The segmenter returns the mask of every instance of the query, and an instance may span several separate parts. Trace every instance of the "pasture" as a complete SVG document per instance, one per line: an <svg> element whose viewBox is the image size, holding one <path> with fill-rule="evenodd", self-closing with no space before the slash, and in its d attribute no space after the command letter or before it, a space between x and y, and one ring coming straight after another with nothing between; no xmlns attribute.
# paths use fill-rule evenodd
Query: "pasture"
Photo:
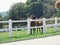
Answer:
<svg viewBox="0 0 60 45"><path fill-rule="evenodd" d="M0 29L0 43L7 42L17 41L29 39L39 38L44 37L56 35L59 35L60 33L60 21L59 23L60 19L60 18L54 17L56 18L46 19L45 18L41 19L31 20L30 19L26 20L21 20L11 21L13 20L5 21L0 21L0 23L8 23L8 27L6 28L4 28ZM34 22L39 21L41 21L39 20L43 21L43 25L39 26L35 26L31 27L30 24L31 21L36 21ZM28 23L24 26L25 25L20 25L15 27L14 25L13 27L13 23L17 23L18 25L18 21L19 23L22 22ZM33 33L31 34L30 35L31 32L31 28L33 30L33 28L36 29L36 31L35 29L36 33L35 31L33 35ZM37 29L38 27L38 32L37 34ZM42 26L43 30L41 29ZM40 27L40 31L39 29ZM42 32L43 31L43 34ZM32 31L32 32L33 32L33 31Z"/></svg>
<svg viewBox="0 0 60 45"><path fill-rule="evenodd" d="M18 41L22 40L31 39L38 38L51 36L58 35L60 34L60 27L58 27L58 32L56 32L55 33L54 28L46 28L46 33L43 34L40 32L37 34L38 33L30 35L27 34L27 30L14 31L12 33L12 38L9 38L8 34L9 36L9 33L7 32L0 32L0 43L7 42Z"/></svg>

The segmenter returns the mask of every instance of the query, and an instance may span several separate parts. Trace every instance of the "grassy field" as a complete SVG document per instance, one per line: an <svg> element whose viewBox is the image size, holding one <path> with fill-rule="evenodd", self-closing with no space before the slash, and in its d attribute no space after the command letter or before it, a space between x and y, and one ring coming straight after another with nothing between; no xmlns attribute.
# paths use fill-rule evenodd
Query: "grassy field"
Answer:
<svg viewBox="0 0 60 45"><path fill-rule="evenodd" d="M0 32L0 43L7 42L17 41L29 39L38 38L45 37L49 36L58 35L60 34L60 28L58 28L58 32L56 32L55 33L54 28L48 28L47 27L46 32L45 34L41 34L40 31L38 34L28 35L26 30L17 31L13 31L12 34L12 38L9 38L9 33L7 32Z"/></svg>

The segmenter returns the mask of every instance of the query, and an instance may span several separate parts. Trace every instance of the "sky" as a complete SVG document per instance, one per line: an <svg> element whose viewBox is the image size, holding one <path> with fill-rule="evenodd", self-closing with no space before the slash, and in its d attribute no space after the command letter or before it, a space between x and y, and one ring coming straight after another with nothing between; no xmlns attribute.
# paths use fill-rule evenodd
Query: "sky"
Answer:
<svg viewBox="0 0 60 45"><path fill-rule="evenodd" d="M25 0L0 0L0 12L7 11L9 10L12 5L16 3L21 2L25 3L27 1Z"/></svg>

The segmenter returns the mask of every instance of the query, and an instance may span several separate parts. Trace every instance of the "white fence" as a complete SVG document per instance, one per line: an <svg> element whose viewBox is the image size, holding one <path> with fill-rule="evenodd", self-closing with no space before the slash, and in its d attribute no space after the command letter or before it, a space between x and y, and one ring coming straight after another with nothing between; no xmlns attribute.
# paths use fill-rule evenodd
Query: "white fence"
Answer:
<svg viewBox="0 0 60 45"><path fill-rule="evenodd" d="M55 31L58 31L57 26L60 26L60 23L57 23L58 20L60 20L60 18L54 17L56 18L46 19L45 18L41 19L31 20L32 19L22 20L11 21L13 20L5 21L0 21L0 23L8 23L9 27L9 28L4 29L0 29L0 31L9 31L9 37L12 37L12 31L15 30L22 29L26 29L28 34L30 34L30 28L38 28L43 27L43 33L46 33L46 27L53 27L51 26L55 27ZM27 22L27 26L23 28L24 27L20 28L12 28L12 23L17 23L18 22ZM43 21L43 26L38 26L30 27L30 22L32 21ZM53 24L46 24L46 20L47 22L49 20L54 20L56 22Z"/></svg>

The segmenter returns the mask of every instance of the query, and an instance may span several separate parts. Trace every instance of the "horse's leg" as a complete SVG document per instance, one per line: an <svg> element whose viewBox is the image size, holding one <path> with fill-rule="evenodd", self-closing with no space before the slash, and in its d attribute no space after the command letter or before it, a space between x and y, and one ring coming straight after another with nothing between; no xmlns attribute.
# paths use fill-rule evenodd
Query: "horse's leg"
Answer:
<svg viewBox="0 0 60 45"><path fill-rule="evenodd" d="M32 29L30 29L30 36L32 33Z"/></svg>
<svg viewBox="0 0 60 45"><path fill-rule="evenodd" d="M40 29L39 27L39 34L41 30Z"/></svg>
<svg viewBox="0 0 60 45"><path fill-rule="evenodd" d="M37 30L39 29L35 28L36 35L38 31Z"/></svg>
<svg viewBox="0 0 60 45"><path fill-rule="evenodd" d="M40 33L40 28L37 28L37 34Z"/></svg>
<svg viewBox="0 0 60 45"><path fill-rule="evenodd" d="M42 31L43 34L43 27L41 27Z"/></svg>
<svg viewBox="0 0 60 45"><path fill-rule="evenodd" d="M33 29L33 34L35 34L36 33L36 29L34 27Z"/></svg>
<svg viewBox="0 0 60 45"><path fill-rule="evenodd" d="M37 27L37 35L38 33L39 27L38 29Z"/></svg>

